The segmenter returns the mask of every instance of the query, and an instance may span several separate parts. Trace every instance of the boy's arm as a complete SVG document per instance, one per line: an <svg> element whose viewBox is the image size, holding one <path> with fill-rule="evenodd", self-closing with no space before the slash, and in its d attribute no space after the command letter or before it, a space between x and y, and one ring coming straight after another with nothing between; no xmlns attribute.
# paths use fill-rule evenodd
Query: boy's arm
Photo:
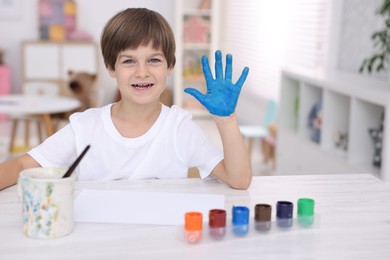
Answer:
<svg viewBox="0 0 390 260"><path fill-rule="evenodd" d="M247 189L251 183L252 179L252 168L249 154L239 129L235 114L233 114L227 117L222 117L214 116L214 121L215 121L220 134L223 146L224 155L224 159L213 169L212 174L219 179L226 183L233 188L238 189Z"/></svg>
<svg viewBox="0 0 390 260"><path fill-rule="evenodd" d="M24 169L35 167L40 167L40 166L30 155L26 154L22 155L22 156L2 162L0 165L0 190L16 184L20 172Z"/></svg>
<svg viewBox="0 0 390 260"><path fill-rule="evenodd" d="M230 54L226 55L226 59L225 78L223 74L222 55L220 51L215 52L215 80L212 75L206 55L202 57L202 66L206 81L207 87L207 93L203 94L192 88L185 88L185 92L194 96L198 101L204 105L213 116L220 134L223 146L224 154L224 160L217 165L212 172L212 174L234 188L241 189L248 189L252 179L252 174L250 158L242 137L240 133L239 128L234 111L236 106L241 89L245 81L249 71L246 66L236 84L232 84L232 57Z"/></svg>

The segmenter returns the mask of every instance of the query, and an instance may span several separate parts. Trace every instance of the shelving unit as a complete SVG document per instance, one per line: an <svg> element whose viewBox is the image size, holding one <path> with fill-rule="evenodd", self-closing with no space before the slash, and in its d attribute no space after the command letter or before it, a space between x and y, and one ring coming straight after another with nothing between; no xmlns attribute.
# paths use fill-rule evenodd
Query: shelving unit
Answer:
<svg viewBox="0 0 390 260"><path fill-rule="evenodd" d="M282 72L282 80L280 106L278 120L280 131L280 137L278 141L278 171L295 171L323 173L343 173L370 172L383 180L390 181L389 154L390 140L389 136L390 124L389 112L390 104L390 84L357 76L342 74L330 75L309 71L301 71L285 68ZM381 167L373 166L374 144L368 130L372 128L378 128L384 113L384 123L382 149L382 162ZM309 114L314 104L320 100L322 100L320 138L318 143L311 138L312 128L308 127ZM337 131L348 134L348 144L346 148L337 147L334 138Z"/></svg>
<svg viewBox="0 0 390 260"><path fill-rule="evenodd" d="M64 86L68 79L68 70L80 71L97 74L98 72L98 50L97 46L94 42L72 41L57 42L49 41L26 41L21 44L22 58L22 78L23 88L29 87L29 83L44 82L48 82L52 83L60 89L60 94L66 94L67 88Z"/></svg>
<svg viewBox="0 0 390 260"><path fill-rule="evenodd" d="M184 92L185 88L190 87L195 88L204 93L206 92L206 86L201 65L201 56L206 55L209 57L210 63L214 63L214 53L218 47L219 1L220 0L187 0L189 1L176 0L175 5L175 20L176 52L176 65L174 71L174 104L178 105L189 111L195 116L209 116L209 114L197 100Z"/></svg>

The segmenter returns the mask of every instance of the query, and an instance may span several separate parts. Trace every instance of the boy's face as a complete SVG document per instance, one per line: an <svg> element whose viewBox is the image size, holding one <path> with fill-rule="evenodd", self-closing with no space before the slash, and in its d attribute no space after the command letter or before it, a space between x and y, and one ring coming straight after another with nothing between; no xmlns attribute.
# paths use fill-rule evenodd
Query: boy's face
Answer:
<svg viewBox="0 0 390 260"><path fill-rule="evenodd" d="M171 73L171 69L168 69L167 62L162 51L153 49L151 43L146 46L140 46L135 49L129 49L122 51L118 54L117 60L115 66L115 70L110 69L108 70L111 77L116 78L123 101L124 100L132 102L136 104L149 104L155 102L159 102L159 99L166 86L166 78Z"/></svg>

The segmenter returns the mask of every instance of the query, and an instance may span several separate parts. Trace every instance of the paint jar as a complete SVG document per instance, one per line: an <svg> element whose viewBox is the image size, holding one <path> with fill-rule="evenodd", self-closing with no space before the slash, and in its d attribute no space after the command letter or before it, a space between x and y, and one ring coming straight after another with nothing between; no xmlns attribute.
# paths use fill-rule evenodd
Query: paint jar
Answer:
<svg viewBox="0 0 390 260"><path fill-rule="evenodd" d="M270 230L271 226L271 218L272 206L268 204L256 204L255 207L255 229L258 231L266 231Z"/></svg>
<svg viewBox="0 0 390 260"><path fill-rule="evenodd" d="M293 203L288 201L278 201L276 206L277 208L277 224L278 226L283 228L287 228L291 227L293 223L293 218L292 220L293 214Z"/></svg>
<svg viewBox="0 0 390 260"><path fill-rule="evenodd" d="M249 208L244 206L236 206L238 207L233 206L232 213L233 216L232 221L232 225L233 233L238 236L242 236L246 235L249 231Z"/></svg>
<svg viewBox="0 0 390 260"><path fill-rule="evenodd" d="M298 223L303 226L310 226L313 224L314 220L314 208L315 202L313 199L309 198L300 198L298 201L298 208L297 212L298 218Z"/></svg>
<svg viewBox="0 0 390 260"><path fill-rule="evenodd" d="M213 209L209 211L209 233L210 237L217 239L220 239L224 237L226 232L226 211L221 209Z"/></svg>
<svg viewBox="0 0 390 260"><path fill-rule="evenodd" d="M200 242L202 238L202 213L198 212L188 212L186 213L185 214L185 241L190 244L194 244Z"/></svg>
<svg viewBox="0 0 390 260"><path fill-rule="evenodd" d="M17 186L19 198L21 199L23 227L23 232L27 237L41 239L49 239L61 237L69 234L73 231L74 225L74 197L75 183L77 174L74 174L67 178L61 178L68 169L62 168L48 168L38 167L22 170L19 176Z"/></svg>

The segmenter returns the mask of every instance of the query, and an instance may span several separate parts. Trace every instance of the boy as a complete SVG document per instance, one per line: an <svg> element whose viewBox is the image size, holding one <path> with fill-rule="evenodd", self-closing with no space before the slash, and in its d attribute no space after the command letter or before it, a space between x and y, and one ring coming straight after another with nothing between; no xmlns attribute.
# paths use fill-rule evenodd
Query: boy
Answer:
<svg viewBox="0 0 390 260"><path fill-rule="evenodd" d="M159 97L166 87L166 78L173 70L175 63L175 43L172 31L166 20L159 13L143 8L131 8L118 13L108 21L101 35L101 45L104 61L110 76L116 79L121 96L121 100L103 107L90 109L81 113L71 115L69 124L24 155L0 164L0 189L15 184L21 170L33 167L68 167L88 144L91 148L79 165L78 180L104 180L158 178L187 178L188 167L197 167L202 178L212 175L236 189L247 189L251 182L252 176L250 159L240 133L234 111L240 90L248 72L247 67L236 84L231 84L232 70L232 58L228 54L227 59L225 78L223 78L221 53L216 51L216 80L212 78L207 58L203 56L202 61L208 89L208 93L204 95L193 89L184 90L196 98L212 113L223 143L223 152L208 141L206 136L192 120L190 114L176 106L169 108L161 104Z"/></svg>

